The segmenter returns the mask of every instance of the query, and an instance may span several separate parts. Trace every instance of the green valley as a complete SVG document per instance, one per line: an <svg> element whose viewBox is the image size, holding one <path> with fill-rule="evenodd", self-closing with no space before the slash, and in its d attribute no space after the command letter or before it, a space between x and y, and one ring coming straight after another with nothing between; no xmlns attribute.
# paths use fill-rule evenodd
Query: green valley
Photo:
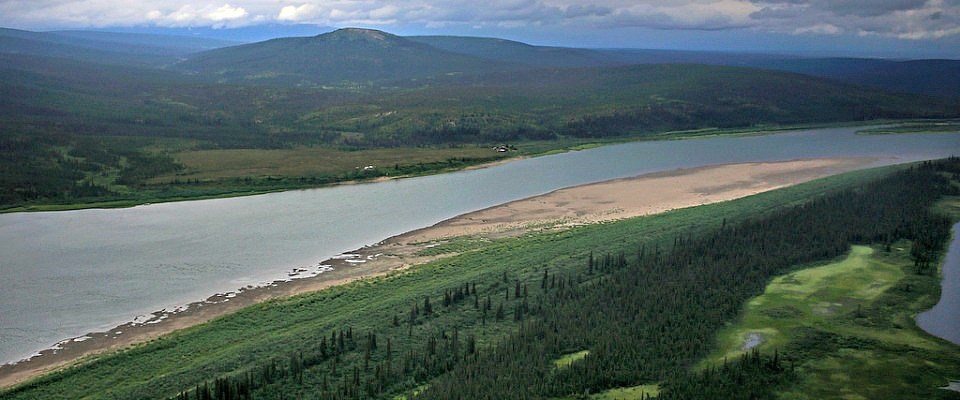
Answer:
<svg viewBox="0 0 960 400"><path fill-rule="evenodd" d="M879 247L854 246L846 258L835 263L800 270L774 279L767 287L764 294L749 301L741 321L720 333L720 351L703 362L706 366L739 357L747 346L768 353L778 351L795 366L799 378L796 384L783 390L782 398L795 399L842 396L847 398L910 397L935 398L948 397L950 393L942 389L950 378L960 375L960 355L956 346L921 331L914 320L915 314L930 308L939 294L937 275L918 274L908 253L910 244L901 242Z"/></svg>
<svg viewBox="0 0 960 400"><path fill-rule="evenodd" d="M381 177L434 173L509 157L527 156L598 142L686 137L732 130L773 130L786 127L896 119L957 118L957 99L887 91L793 73L728 66L688 64L631 64L608 53L552 49L482 40L401 37L374 30L344 29L314 37L281 39L190 54L185 62L155 65L118 60L112 63L94 63L91 59L115 60L80 45L75 38L4 32L12 40L50 41L22 48L23 53L0 53L0 163L7 173L0 177L0 208L7 211L129 204L274 191ZM179 53L220 42L185 43L188 49L158 50L159 54ZM295 161L312 154L307 164L276 165L286 151ZM509 48L517 62L490 59L504 48ZM495 146L511 146L519 151L497 153ZM461 43L479 45L470 55Z"/></svg>

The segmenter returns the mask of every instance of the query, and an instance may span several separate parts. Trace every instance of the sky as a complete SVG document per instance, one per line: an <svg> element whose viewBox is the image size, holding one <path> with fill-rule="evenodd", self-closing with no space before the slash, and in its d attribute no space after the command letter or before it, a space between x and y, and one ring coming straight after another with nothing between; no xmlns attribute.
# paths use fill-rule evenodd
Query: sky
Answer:
<svg viewBox="0 0 960 400"><path fill-rule="evenodd" d="M881 57L936 58L960 58L960 0L592 0L588 3L567 0L101 0L0 0L0 27L39 31L69 29L92 29L205 35L248 41L277 36L300 36L324 32L336 27L360 27L378 29L402 35L456 35L498 37L542 45L732 51Z"/></svg>

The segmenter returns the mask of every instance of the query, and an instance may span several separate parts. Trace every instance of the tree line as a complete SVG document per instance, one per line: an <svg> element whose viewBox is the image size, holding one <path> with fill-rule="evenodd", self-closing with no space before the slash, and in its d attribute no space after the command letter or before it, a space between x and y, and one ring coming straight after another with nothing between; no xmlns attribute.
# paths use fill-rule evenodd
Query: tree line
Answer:
<svg viewBox="0 0 960 400"><path fill-rule="evenodd" d="M960 159L953 158L919 165L864 185L823 196L803 204L745 220L726 222L716 230L679 235L668 245L649 244L642 238L622 238L635 243L635 251L610 254L590 254L579 268L557 271L544 267L540 275L522 278L508 275L478 282L463 282L412 302L407 311L355 334L350 326L323 335L319 345L309 350L263 360L243 370L183 389L177 399L276 399L287 398L346 399L390 398L418 387L417 399L450 399L548 398L601 392L613 388L660 382L663 389L659 398L770 398L777 386L794 379L789 354L753 354L695 373L689 368L708 353L717 331L736 316L745 301L761 292L771 278L801 265L842 256L853 243L885 244L904 239L912 240L918 273L929 273L949 237L950 219L930 212L931 205L943 196L960 194L950 179L960 172ZM483 326L510 327L511 333L496 340L478 340L474 333ZM552 360L579 350L590 350L586 357L558 370Z"/></svg>

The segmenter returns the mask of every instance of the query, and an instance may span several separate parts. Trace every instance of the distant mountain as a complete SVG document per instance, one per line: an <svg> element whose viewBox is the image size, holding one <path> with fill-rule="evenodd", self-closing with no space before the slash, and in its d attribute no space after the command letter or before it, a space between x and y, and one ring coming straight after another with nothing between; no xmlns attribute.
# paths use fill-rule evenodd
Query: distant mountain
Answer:
<svg viewBox="0 0 960 400"><path fill-rule="evenodd" d="M81 31L37 32L0 28L0 53L62 58L104 64L158 66L173 63L179 58L191 53L234 44L236 43L219 40L172 36Z"/></svg>
<svg viewBox="0 0 960 400"><path fill-rule="evenodd" d="M503 62L450 52L419 42L377 30L346 28L312 37L284 38L208 51L200 53L177 65L176 69L215 77L223 81L275 84L337 84L347 82L366 82L389 81L477 73L517 68Z"/></svg>
<svg viewBox="0 0 960 400"><path fill-rule="evenodd" d="M431 45L440 49L452 52L505 62L544 67L583 67L652 64L697 64L745 66L754 63L775 60L780 61L789 59L779 55L670 50L626 49L592 49L539 46L509 40L492 38L449 36L409 36L408 39Z"/></svg>
<svg viewBox="0 0 960 400"><path fill-rule="evenodd" d="M269 147L315 144L368 147L431 145L446 143L478 143L553 139L565 136L600 137L717 127L746 127L761 124L794 124L896 118L932 118L957 117L960 107L958 101L911 94L900 94L794 73L735 67L682 64L656 64L611 67L511 69L433 81L429 84L400 90L376 86L353 90L328 90L311 86L298 88L257 85L216 84L201 76L148 68L109 66L59 58L0 54L0 131L1 135L69 133L83 135L183 137L200 140L210 147Z"/></svg>
<svg viewBox="0 0 960 400"><path fill-rule="evenodd" d="M923 60L905 61L874 59L840 58L812 58L768 54L665 50L629 49L584 49L536 46L504 39L448 36L414 36L408 38L443 50L497 61L541 67L580 67L655 64L691 64L741 66L792 72L833 79L849 83L872 86L888 90L943 96L960 97L960 60Z"/></svg>
<svg viewBox="0 0 960 400"><path fill-rule="evenodd" d="M110 28L111 32L121 33L148 34L167 36L204 38L223 40L239 44L259 42L277 38L313 36L335 30L336 28L307 24L268 23L241 27L163 27L153 26Z"/></svg>
<svg viewBox="0 0 960 400"><path fill-rule="evenodd" d="M58 36L79 39L83 43L92 44L96 46L107 46L111 49L126 52L138 52L154 54L182 55L242 44L244 42L208 38L204 37L136 33L121 33L101 31L68 30L46 32Z"/></svg>
<svg viewBox="0 0 960 400"><path fill-rule="evenodd" d="M375 82L386 86L405 80L420 86L426 78L430 84L488 86L516 82L518 75L523 82L534 83L547 79L541 86L566 90L565 85L575 85L586 73L559 74L551 69L587 68L643 64L707 64L750 67L791 72L897 92L914 93L960 98L960 60L921 60L907 61L843 58L804 58L773 55L624 49L583 49L536 46L503 39L444 36L401 37L375 30L349 28L310 37L286 38L199 52L207 48L230 45L234 42L212 39L146 34L82 31L36 32L0 28L0 61L8 71L35 71L46 76L59 74L62 82L70 81L82 86L91 83L84 80L97 68L67 67L50 59L57 58L93 63L137 67L142 69L126 70L116 79L98 72L96 81L108 86L120 81L135 84L148 80L159 85L164 81L185 81L184 70L192 73L188 81L225 81L239 83L263 83L290 86L304 83L308 86ZM185 60L164 73L154 67L173 64L179 58ZM556 76L577 76L573 80L560 84ZM534 90L528 84L523 90Z"/></svg>
<svg viewBox="0 0 960 400"><path fill-rule="evenodd" d="M188 54L192 51L224 42L95 32L42 33L0 29L0 172L0 189L8 204L40 198L70 200L80 197L127 196L127 189L168 191L151 185L150 179L177 170L177 164L167 155L188 148L215 149L229 148L266 149L315 146L346 149L508 143L625 136L659 138L662 132L819 123L906 118L960 118L960 97L956 97L956 61L810 60L771 56L641 50L594 50L541 47L497 39L442 37L405 38L374 30L345 29L310 37L285 38ZM955 95L951 98L904 93L920 89ZM169 194L196 193L194 186L172 185ZM122 192L110 193L114 183L125 186ZM755 65L763 69L711 64ZM897 93L863 85L896 88Z"/></svg>
<svg viewBox="0 0 960 400"><path fill-rule="evenodd" d="M913 60L905 61L874 59L836 58L823 58L821 59L800 59L758 60L744 64L755 67L794 72L902 92L909 92L952 97L960 97L960 60Z"/></svg>
<svg viewBox="0 0 960 400"><path fill-rule="evenodd" d="M141 65L162 63L169 60L169 56L150 56L125 54L121 52L100 49L82 45L79 40L72 40L51 34L7 29L0 29L0 53L18 55L54 57L110 64Z"/></svg>
<svg viewBox="0 0 960 400"><path fill-rule="evenodd" d="M795 59L800 59L800 57L757 53L739 53L703 51L668 50L658 49L598 49L595 50L620 63L635 65L640 64L693 64L755 67L759 63L774 61L781 61L788 62Z"/></svg>
<svg viewBox="0 0 960 400"><path fill-rule="evenodd" d="M491 38L451 36L411 36L406 39L426 44L446 51L509 63L515 63L533 66L550 67L583 67L616 65L628 63L620 57L595 50L572 48L536 46L510 40Z"/></svg>
<svg viewBox="0 0 960 400"><path fill-rule="evenodd" d="M346 84L421 85L424 78L450 82L466 75L547 68L576 68L652 64L693 64L738 66L792 72L887 90L950 97L960 97L960 60L899 60L840 58L816 58L763 54L631 49L589 49L537 46L506 39L451 36L420 36L402 37L375 30L348 28L309 37L290 37L243 45L239 42L205 37L130 32L74 31L37 32L0 28L0 54L61 58L102 64L162 68L188 73L214 81L292 86L342 85ZM238 28L235 33L269 33L322 31L328 28L295 25L266 28L248 32Z"/></svg>

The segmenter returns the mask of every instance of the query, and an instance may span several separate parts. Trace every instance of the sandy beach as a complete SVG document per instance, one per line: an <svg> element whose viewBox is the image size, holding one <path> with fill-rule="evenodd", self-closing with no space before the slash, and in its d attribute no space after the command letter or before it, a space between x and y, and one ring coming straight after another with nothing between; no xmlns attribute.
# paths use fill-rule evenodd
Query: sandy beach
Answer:
<svg viewBox="0 0 960 400"><path fill-rule="evenodd" d="M432 226L396 236L352 252L346 257L339 257L324 261L333 268L317 276L280 282L267 286L245 289L235 293L215 295L202 302L194 303L184 309L172 311L158 311L150 321L124 324L109 331L89 334L82 340L64 340L57 348L43 351L40 355L19 363L0 366L0 387L10 386L104 352L122 349L145 342L176 330L199 324L262 301L319 290L364 278L383 275L454 254L426 257L416 255L418 251L454 237L473 236L493 239L515 236L539 230L554 229L653 214L675 209L731 200L840 173L893 162L874 158L840 158L720 165L664 172L562 189L543 195L516 201L455 217Z"/></svg>

